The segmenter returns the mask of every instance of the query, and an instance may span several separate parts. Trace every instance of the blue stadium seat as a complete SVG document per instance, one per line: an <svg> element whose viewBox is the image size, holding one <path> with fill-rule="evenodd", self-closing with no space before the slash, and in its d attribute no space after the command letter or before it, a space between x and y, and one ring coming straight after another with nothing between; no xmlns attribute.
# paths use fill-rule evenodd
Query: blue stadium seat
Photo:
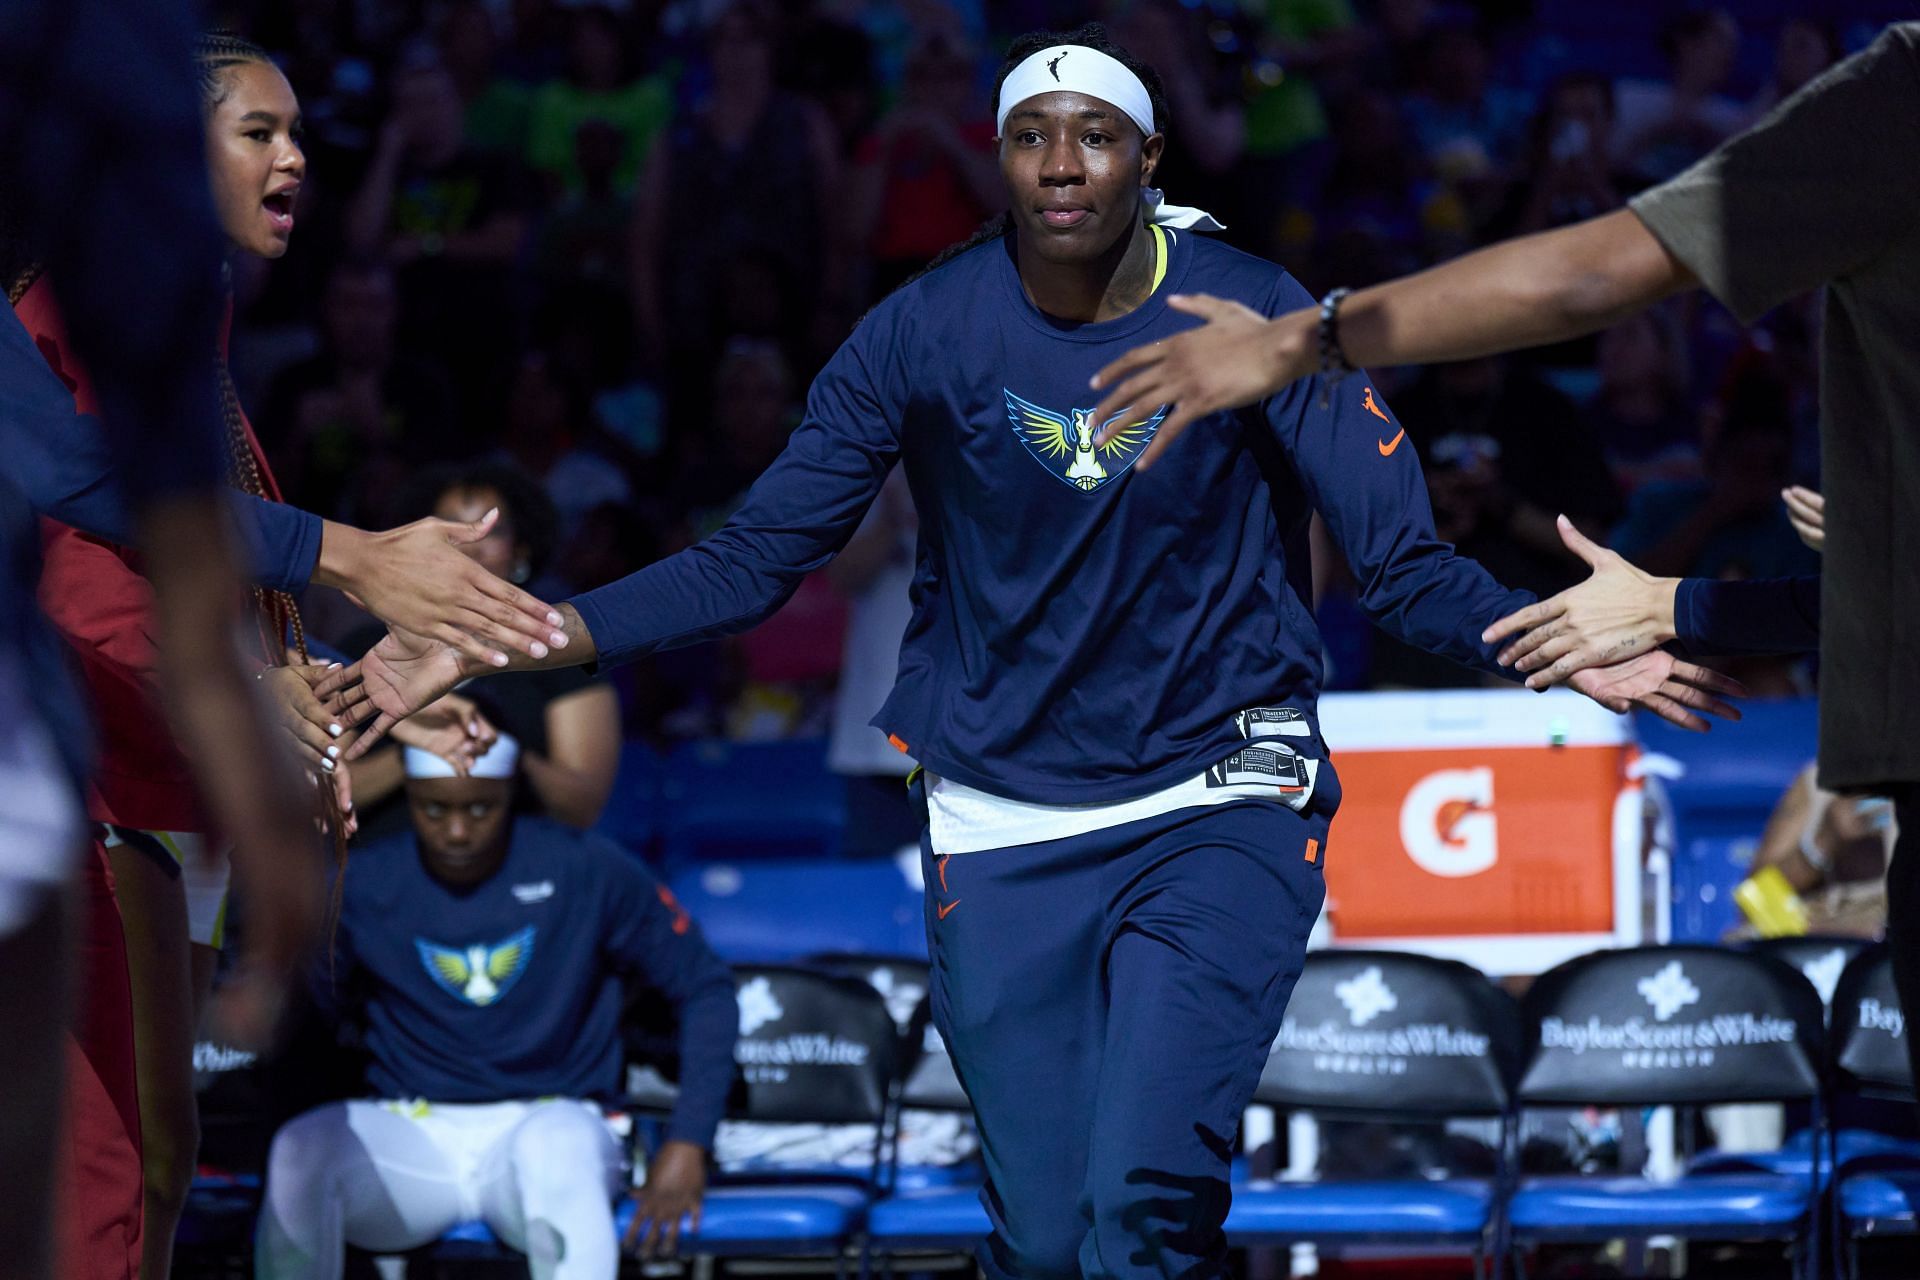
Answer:
<svg viewBox="0 0 1920 1280"><path fill-rule="evenodd" d="M688 1254L720 1256L820 1254L835 1252L852 1237L863 1220L869 1195L858 1186L813 1185L785 1187L751 1187L723 1186L711 1188L704 1199L699 1231L692 1231L690 1222L684 1223L679 1251ZM636 1205L627 1198L616 1209L616 1229L623 1238L633 1219Z"/></svg>
<svg viewBox="0 0 1920 1280"><path fill-rule="evenodd" d="M1517 1006L1479 972L1457 962L1388 951L1337 950L1309 953L1255 1093L1255 1100L1286 1112L1308 1112L1320 1117L1430 1123L1462 1116L1499 1120L1493 1177L1236 1182L1226 1224L1226 1236L1236 1245L1314 1244L1324 1249L1397 1244L1471 1253L1476 1276L1497 1259L1497 1224L1513 1082L1523 1048Z"/></svg>
<svg viewBox="0 0 1920 1280"><path fill-rule="evenodd" d="M660 783L659 839L662 859L669 872L711 861L744 862L772 858L828 858L840 854L845 826L845 783L827 768L824 739L760 743L696 742L677 748L667 759Z"/></svg>
<svg viewBox="0 0 1920 1280"><path fill-rule="evenodd" d="M1687 1108L1734 1102L1807 1102L1814 1105L1813 1144L1829 1141L1819 1106L1824 1082L1824 1018L1818 994L1801 973L1775 957L1728 949L1682 945L1598 952L1564 963L1538 978L1524 1001L1533 1049L1518 1091L1521 1107L1672 1105ZM1791 1248L1798 1272L1811 1272L1818 1260L1818 1183L1805 1161L1796 1171L1789 1160L1770 1170L1747 1161L1727 1169L1702 1169L1665 1183L1638 1177L1547 1177L1522 1180L1508 1203L1507 1217L1515 1249L1550 1241L1599 1241L1667 1235L1713 1240L1781 1241Z"/></svg>
<svg viewBox="0 0 1920 1280"><path fill-rule="evenodd" d="M1496 1186L1486 1180L1448 1179L1425 1182L1393 1179L1299 1183L1259 1180L1236 1187L1226 1226L1228 1237L1238 1243L1308 1241L1357 1244L1378 1241L1475 1241L1486 1231L1494 1216Z"/></svg>
<svg viewBox="0 0 1920 1280"><path fill-rule="evenodd" d="M657 838L662 806L661 791L664 761L645 741L630 739L623 742L613 790L594 830L616 841L640 856L649 857Z"/></svg>
<svg viewBox="0 0 1920 1280"><path fill-rule="evenodd" d="M856 950L888 955L925 956L924 895L921 886L890 859L796 859L718 864L683 868L669 877L670 888L696 920L716 952L729 959L793 962L826 950Z"/></svg>

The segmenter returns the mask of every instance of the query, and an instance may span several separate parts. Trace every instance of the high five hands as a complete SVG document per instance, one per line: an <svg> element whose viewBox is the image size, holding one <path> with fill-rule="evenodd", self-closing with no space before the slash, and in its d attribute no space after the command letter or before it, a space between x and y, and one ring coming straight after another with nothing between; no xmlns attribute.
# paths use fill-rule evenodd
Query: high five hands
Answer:
<svg viewBox="0 0 1920 1280"><path fill-rule="evenodd" d="M540 659L567 643L560 612L488 572L459 548L489 536L498 519L497 507L476 522L453 522L432 517L377 534L328 522L314 581L339 588L384 623L454 648L481 669L506 667L512 651Z"/></svg>
<svg viewBox="0 0 1920 1280"><path fill-rule="evenodd" d="M1711 726L1698 712L1738 721L1741 713L1719 696L1743 697L1747 690L1735 680L1701 666L1683 661L1657 647L1675 638L1674 601L1678 580L1650 576L1614 552L1587 539L1563 514L1556 522L1564 544L1594 570L1585 582L1496 621L1482 633L1484 643L1509 641L1496 657L1499 663L1527 673L1526 687L1539 691L1564 682L1617 713L1637 704L1683 728L1704 732Z"/></svg>

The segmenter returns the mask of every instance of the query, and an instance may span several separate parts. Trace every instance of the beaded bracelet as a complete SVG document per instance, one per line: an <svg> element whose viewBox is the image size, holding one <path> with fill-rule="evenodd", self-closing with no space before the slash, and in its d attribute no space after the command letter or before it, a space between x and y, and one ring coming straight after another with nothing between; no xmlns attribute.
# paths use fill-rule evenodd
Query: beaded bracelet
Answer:
<svg viewBox="0 0 1920 1280"><path fill-rule="evenodd" d="M1322 379L1321 407L1326 408L1331 387L1346 375L1355 371L1344 352L1339 339L1338 311L1351 290L1345 287L1331 289L1320 301L1317 331L1319 370Z"/></svg>

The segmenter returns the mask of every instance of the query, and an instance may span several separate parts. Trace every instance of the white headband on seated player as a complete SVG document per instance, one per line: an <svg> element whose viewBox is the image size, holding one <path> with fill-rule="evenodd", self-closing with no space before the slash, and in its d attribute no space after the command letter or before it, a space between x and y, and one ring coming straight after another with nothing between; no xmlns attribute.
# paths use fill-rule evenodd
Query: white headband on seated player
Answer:
<svg viewBox="0 0 1920 1280"><path fill-rule="evenodd" d="M477 778L510 779L516 775L520 747L512 736L502 733L488 751L473 761L468 770L468 776ZM454 767L439 755L412 747L406 747L403 754L405 776L410 779L449 778L458 776Z"/></svg>
<svg viewBox="0 0 1920 1280"><path fill-rule="evenodd" d="M1029 98L1052 92L1073 92L1096 98L1122 110L1146 136L1156 132L1151 98L1142 80L1122 63L1097 49L1079 45L1059 45L1046 47L1023 60L1008 75L1002 85L997 106L996 130L1003 135L1008 117L1017 105ZM1160 190L1148 187L1141 192L1148 222L1158 225L1212 231L1224 230L1223 225L1203 210L1167 204Z"/></svg>

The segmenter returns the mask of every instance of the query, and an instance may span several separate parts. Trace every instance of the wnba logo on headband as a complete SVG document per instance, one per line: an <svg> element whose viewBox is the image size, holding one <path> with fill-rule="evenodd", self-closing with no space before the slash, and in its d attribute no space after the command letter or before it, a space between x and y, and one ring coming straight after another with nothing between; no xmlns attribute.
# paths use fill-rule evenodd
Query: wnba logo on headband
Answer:
<svg viewBox="0 0 1920 1280"><path fill-rule="evenodd" d="M1009 116L1020 103L1044 93L1076 92L1110 104L1126 115L1146 136L1157 132L1151 96L1139 76L1114 57L1085 45L1048 46L1026 58L1009 72L1002 84L996 109L996 129L1004 135ZM1142 192L1147 220L1158 225L1212 231L1224 230L1224 226L1203 210L1167 204L1158 189L1149 188Z"/></svg>
<svg viewBox="0 0 1920 1280"><path fill-rule="evenodd" d="M1011 110L1025 99L1047 92L1077 92L1113 104L1128 116L1146 136L1156 132L1151 97L1139 77L1118 60L1089 46L1050 46L1025 59L1008 74L1002 86L997 107L996 127L1003 132Z"/></svg>

